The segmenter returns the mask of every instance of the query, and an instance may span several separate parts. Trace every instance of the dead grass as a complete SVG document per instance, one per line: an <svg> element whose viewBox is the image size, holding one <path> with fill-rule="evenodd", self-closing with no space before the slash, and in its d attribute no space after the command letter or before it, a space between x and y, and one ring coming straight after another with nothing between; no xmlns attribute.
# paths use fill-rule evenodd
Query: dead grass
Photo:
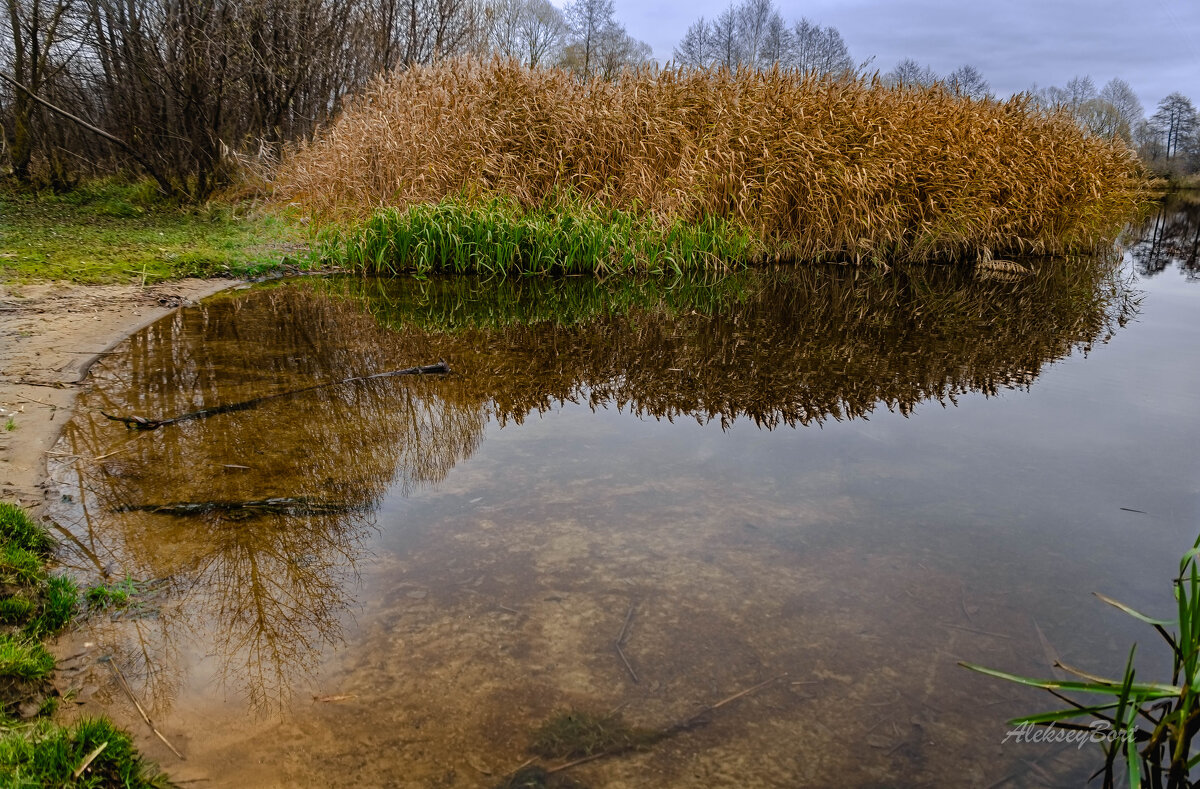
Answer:
<svg viewBox="0 0 1200 789"><path fill-rule="evenodd" d="M508 196L530 209L561 195L666 221L719 219L742 226L761 238L765 256L810 260L928 260L1080 251L1109 243L1140 197L1142 180L1135 158L1124 145L1085 135L1068 117L1041 113L1021 96L1004 102L961 98L941 88L889 88L874 80L838 81L782 72L667 71L627 73L615 82L580 83L562 71L525 68L509 61L456 60L388 75L374 82L324 133L286 158L276 178L277 198L299 203L324 220L362 219L381 207L406 207L450 198Z"/></svg>

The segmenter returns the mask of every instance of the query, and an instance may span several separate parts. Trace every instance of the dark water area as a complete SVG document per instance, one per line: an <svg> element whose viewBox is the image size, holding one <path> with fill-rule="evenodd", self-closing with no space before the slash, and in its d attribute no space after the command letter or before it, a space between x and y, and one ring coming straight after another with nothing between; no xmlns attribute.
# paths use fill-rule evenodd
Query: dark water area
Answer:
<svg viewBox="0 0 1200 789"><path fill-rule="evenodd" d="M1153 613L1171 611L1170 577L1200 529L1200 285L1188 239L1196 214L1189 206L1150 220L1121 263L1040 261L1033 276L914 267L882 273L847 267L758 271L709 280L598 283L591 280L299 280L226 293L145 329L103 360L62 438L52 473L64 497L56 517L71 534L66 563L88 576L151 582L140 606L112 617L95 615L64 651L85 711L116 715L176 778L220 786L489 786L526 760L532 729L558 710L618 711L630 723L661 729L765 680L775 680L710 714L709 723L637 752L570 770L586 786L1079 786L1100 763L1098 748L1005 741L1009 717L1054 707L1053 698L965 671L958 660L1044 677L1055 658L1100 673L1118 673L1134 640L1146 678L1170 668L1153 632L1090 596L1096 590ZM149 432L130 431L100 413L157 418L444 358L453 374L340 384ZM111 656L185 762L150 735L103 660ZM155 507L200 503L221 505L182 516Z"/></svg>

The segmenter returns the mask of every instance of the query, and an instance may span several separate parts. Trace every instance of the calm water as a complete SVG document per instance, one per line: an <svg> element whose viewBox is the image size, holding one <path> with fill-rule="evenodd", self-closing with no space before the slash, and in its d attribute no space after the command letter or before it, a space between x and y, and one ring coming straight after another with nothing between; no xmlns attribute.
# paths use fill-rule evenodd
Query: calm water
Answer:
<svg viewBox="0 0 1200 789"><path fill-rule="evenodd" d="M920 268L880 274L841 268L748 273L719 282L639 283L442 280L394 283L308 280L260 287L218 297L142 331L101 363L60 446L53 472L64 498L58 517L74 538L66 561L82 573L151 582L140 607L111 618L98 614L62 651L84 709L118 716L176 779L210 778L209 786L489 786L526 759L531 730L557 710L619 711L632 724L663 728L765 679L776 681L711 713L709 724L638 753L575 768L567 774L592 787L1078 785L1098 765L1097 750L1004 742L1007 717L1048 708L1053 699L961 670L960 659L1045 676L1054 657L1100 673L1117 672L1135 639L1146 673L1164 670L1151 632L1091 597L1096 590L1156 613L1171 609L1169 577L1200 529L1200 286L1196 279L1196 210L1183 206L1152 220L1120 270L1041 263L1036 277L976 276ZM327 387L244 410L138 434L99 413L161 417L445 358L454 374ZM185 762L154 739L112 677L110 656ZM220 503L201 515L166 514L155 505ZM625 666L613 645L626 622ZM233 504L285 498L276 508Z"/></svg>

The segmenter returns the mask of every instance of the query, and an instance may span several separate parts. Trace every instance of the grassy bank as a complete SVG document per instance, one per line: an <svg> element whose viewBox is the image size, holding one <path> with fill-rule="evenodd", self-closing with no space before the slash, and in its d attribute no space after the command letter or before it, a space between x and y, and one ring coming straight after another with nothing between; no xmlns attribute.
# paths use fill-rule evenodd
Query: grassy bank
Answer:
<svg viewBox="0 0 1200 789"><path fill-rule="evenodd" d="M628 73L615 82L580 83L568 74L502 62L453 61L385 76L363 93L328 130L286 159L275 180L277 198L307 207L320 221L353 230L365 243L340 248L361 267L381 272L443 266L458 271L468 259L481 268L545 269L545 264L591 246L596 268L670 268L684 260L691 266L771 260L877 262L952 260L1087 251L1109 244L1141 199L1142 178L1134 156L1123 144L1085 135L1069 117L1039 111L1024 99L973 101L941 88L891 88L871 80L823 80L791 73L680 71ZM530 244L525 252L490 253L468 231L485 214L505 245L518 236ZM610 237L588 235L593 220L617 225ZM694 239L653 256L673 234ZM390 243L397 233L418 239L417 244ZM530 232L532 225L551 227L547 233Z"/></svg>
<svg viewBox="0 0 1200 789"><path fill-rule="evenodd" d="M763 257L763 244L745 228L714 217L695 224L679 220L665 224L636 213L589 204L577 199L554 200L527 210L510 197L476 201L461 197L432 204L413 204L404 209L388 208L344 229L332 225L323 232L318 255L356 271L377 275L394 275L407 271L422 275L437 272L466 272L552 274L629 272L633 271L670 272L721 267Z"/></svg>
<svg viewBox="0 0 1200 789"><path fill-rule="evenodd" d="M63 630L75 614L79 590L69 577L48 575L45 564L54 545L48 534L17 505L0 502L0 707L0 785L7 787L165 787L170 782L135 752L130 736L105 720L83 719L66 728L49 720L57 698L50 693L49 677L56 662L40 641Z"/></svg>
<svg viewBox="0 0 1200 789"><path fill-rule="evenodd" d="M149 182L130 183L103 180L64 194L23 192L0 187L0 281L57 279L88 283L150 283L187 276L255 276L290 262L298 262L308 235L297 224L275 215L252 211L230 203L214 203L200 207L182 207L163 201Z"/></svg>

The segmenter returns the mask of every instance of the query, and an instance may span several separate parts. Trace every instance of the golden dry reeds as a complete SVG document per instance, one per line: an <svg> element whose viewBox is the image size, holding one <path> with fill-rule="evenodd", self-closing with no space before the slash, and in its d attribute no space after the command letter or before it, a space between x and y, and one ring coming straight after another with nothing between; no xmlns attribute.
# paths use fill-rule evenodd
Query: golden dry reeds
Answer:
<svg viewBox="0 0 1200 789"><path fill-rule="evenodd" d="M758 254L776 259L897 261L1059 253L1090 249L1111 242L1141 196L1141 179L1134 155L1121 143L1089 136L1065 115L1040 112L1025 98L975 101L938 86L918 89L886 87L876 79L838 80L782 71L642 71L626 73L614 82L581 82L563 71L527 68L498 59L450 61L380 77L329 128L285 159L275 180L278 198L305 206L324 220L362 219L381 208L500 196L529 211L562 199L645 216L662 223L719 221L754 234Z"/></svg>

